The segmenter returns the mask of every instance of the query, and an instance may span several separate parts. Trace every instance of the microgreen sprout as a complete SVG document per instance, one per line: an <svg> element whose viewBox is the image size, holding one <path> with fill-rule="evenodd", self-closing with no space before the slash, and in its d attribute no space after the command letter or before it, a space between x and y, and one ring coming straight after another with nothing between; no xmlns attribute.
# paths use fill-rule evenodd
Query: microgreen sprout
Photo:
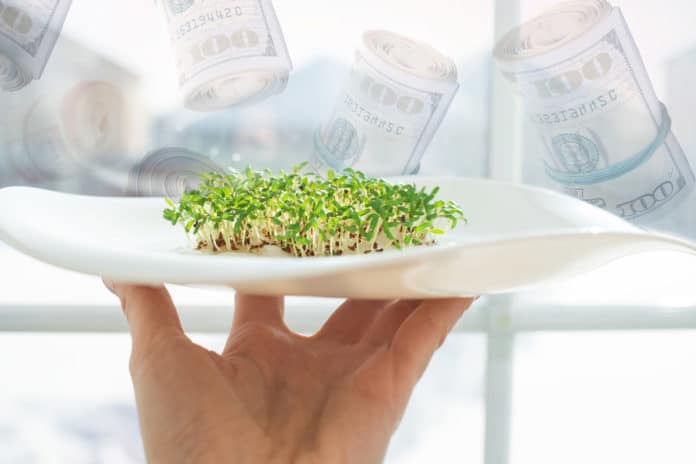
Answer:
<svg viewBox="0 0 696 464"><path fill-rule="evenodd" d="M437 199L439 188L428 191L424 188L418 189L412 184L391 184L381 179L371 178L356 170L347 169L341 175L329 170L326 180L313 173L303 173L306 163L293 168L291 172L274 176L269 170L258 172L248 168L242 172L226 175L215 173L202 175L202 182L197 189L185 192L177 204L167 198L168 208L164 210L164 218L174 225L181 224L187 233L196 240L199 250L257 252L266 245L274 245L295 256L334 256L346 254L363 254L420 245L435 244L434 236L443 234L465 219L462 211L454 202Z"/></svg>

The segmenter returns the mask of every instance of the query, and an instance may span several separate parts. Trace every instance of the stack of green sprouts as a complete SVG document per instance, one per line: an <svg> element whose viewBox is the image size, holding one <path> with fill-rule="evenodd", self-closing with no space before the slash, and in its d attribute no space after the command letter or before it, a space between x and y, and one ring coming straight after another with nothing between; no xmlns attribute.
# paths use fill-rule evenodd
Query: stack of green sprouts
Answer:
<svg viewBox="0 0 696 464"><path fill-rule="evenodd" d="M196 239L198 250L258 252L266 246L275 246L295 256L332 256L369 253L420 245L435 244L434 236L445 233L445 228L455 228L458 222L465 219L461 210L456 204L436 199L439 187L428 192L425 188L418 189L412 184L395 185L380 179L370 178L358 171L348 169L340 175L330 171L326 180L313 173L307 174L301 173L305 165L299 165L290 172L275 176L269 171L257 172L250 169L229 175L205 174L197 189L184 193L177 205L167 198L169 208L164 211L164 218L175 225L182 224L190 238Z"/></svg>

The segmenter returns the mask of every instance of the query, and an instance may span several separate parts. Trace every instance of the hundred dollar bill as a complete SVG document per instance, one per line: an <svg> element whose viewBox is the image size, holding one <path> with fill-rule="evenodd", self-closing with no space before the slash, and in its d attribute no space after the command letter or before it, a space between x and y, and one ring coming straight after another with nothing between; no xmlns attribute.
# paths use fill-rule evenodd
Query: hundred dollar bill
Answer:
<svg viewBox="0 0 696 464"><path fill-rule="evenodd" d="M112 84L101 81L85 81L71 88L65 94L43 96L21 110L8 134L15 136L5 140L3 151L8 158L12 169L19 177L28 182L37 183L65 178L86 170L93 170L110 164L114 157L122 156L128 135L127 120L129 116L128 104L122 92Z"/></svg>
<svg viewBox="0 0 696 464"><path fill-rule="evenodd" d="M154 0L162 5L175 51L181 91L186 108L198 111L212 111L242 103L259 100L284 91L292 65L279 23L270 0Z"/></svg>
<svg viewBox="0 0 696 464"><path fill-rule="evenodd" d="M620 9L603 0L578 0L562 3L508 33L496 46L495 54L500 70L522 97L528 119L537 129L547 149L545 169L552 182L564 191L626 219L649 225L662 220L688 197L694 186L694 176L685 154L671 130L671 122L666 108L658 100L636 45Z"/></svg>
<svg viewBox="0 0 696 464"><path fill-rule="evenodd" d="M72 0L0 0L0 89L7 91L16 91L26 86L33 80L40 78L62 28Z"/></svg>
<svg viewBox="0 0 696 464"><path fill-rule="evenodd" d="M138 196L164 196L174 199L179 198L184 192L196 188L201 180L201 174L213 173L226 174L226 170L209 158L203 155L185 148L177 147L165 147L150 153L130 170L128 185L128 194Z"/></svg>
<svg viewBox="0 0 696 464"><path fill-rule="evenodd" d="M394 175L416 172L419 168L421 159L444 117L459 87L456 67L453 61L427 45L390 32L377 30L363 33L361 46L356 53L355 62L335 108L315 134L313 155L310 160L315 170L322 173L329 168L340 171L352 167L373 176Z"/></svg>

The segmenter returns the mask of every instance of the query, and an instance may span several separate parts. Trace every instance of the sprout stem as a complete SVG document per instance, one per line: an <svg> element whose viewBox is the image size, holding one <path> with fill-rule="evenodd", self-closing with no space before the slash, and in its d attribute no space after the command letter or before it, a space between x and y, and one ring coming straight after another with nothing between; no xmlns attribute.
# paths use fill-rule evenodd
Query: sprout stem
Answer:
<svg viewBox="0 0 696 464"><path fill-rule="evenodd" d="M429 192L424 188L417 190L414 184L394 185L380 179L370 178L358 171L349 169L342 175L331 172L326 180L314 174L302 174L302 164L291 172L273 176L269 171L257 172L247 169L243 172L229 175L205 174L199 189L186 192L177 204L168 199L168 208L164 210L164 218L174 225L180 224L197 243L199 249L256 252L268 245L274 245L296 256L333 256L347 254L362 254L435 243L434 237L466 220L460 207L451 201L436 200L437 188Z"/></svg>

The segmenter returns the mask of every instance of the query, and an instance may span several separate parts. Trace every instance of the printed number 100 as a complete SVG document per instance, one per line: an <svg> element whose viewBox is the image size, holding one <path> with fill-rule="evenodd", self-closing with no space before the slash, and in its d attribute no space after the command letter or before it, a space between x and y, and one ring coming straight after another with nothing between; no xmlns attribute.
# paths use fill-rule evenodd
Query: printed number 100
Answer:
<svg viewBox="0 0 696 464"><path fill-rule="evenodd" d="M251 30L245 29L237 31L230 35L221 34L211 37L200 43L194 44L191 49L192 57L195 64L199 64L207 59L221 55L232 48L243 49L253 48L259 45L260 41L257 33Z"/></svg>
<svg viewBox="0 0 696 464"><path fill-rule="evenodd" d="M16 32L22 34L26 34L31 31L32 25L32 18L25 12L16 7L4 5L2 1L0 1L0 20Z"/></svg>

